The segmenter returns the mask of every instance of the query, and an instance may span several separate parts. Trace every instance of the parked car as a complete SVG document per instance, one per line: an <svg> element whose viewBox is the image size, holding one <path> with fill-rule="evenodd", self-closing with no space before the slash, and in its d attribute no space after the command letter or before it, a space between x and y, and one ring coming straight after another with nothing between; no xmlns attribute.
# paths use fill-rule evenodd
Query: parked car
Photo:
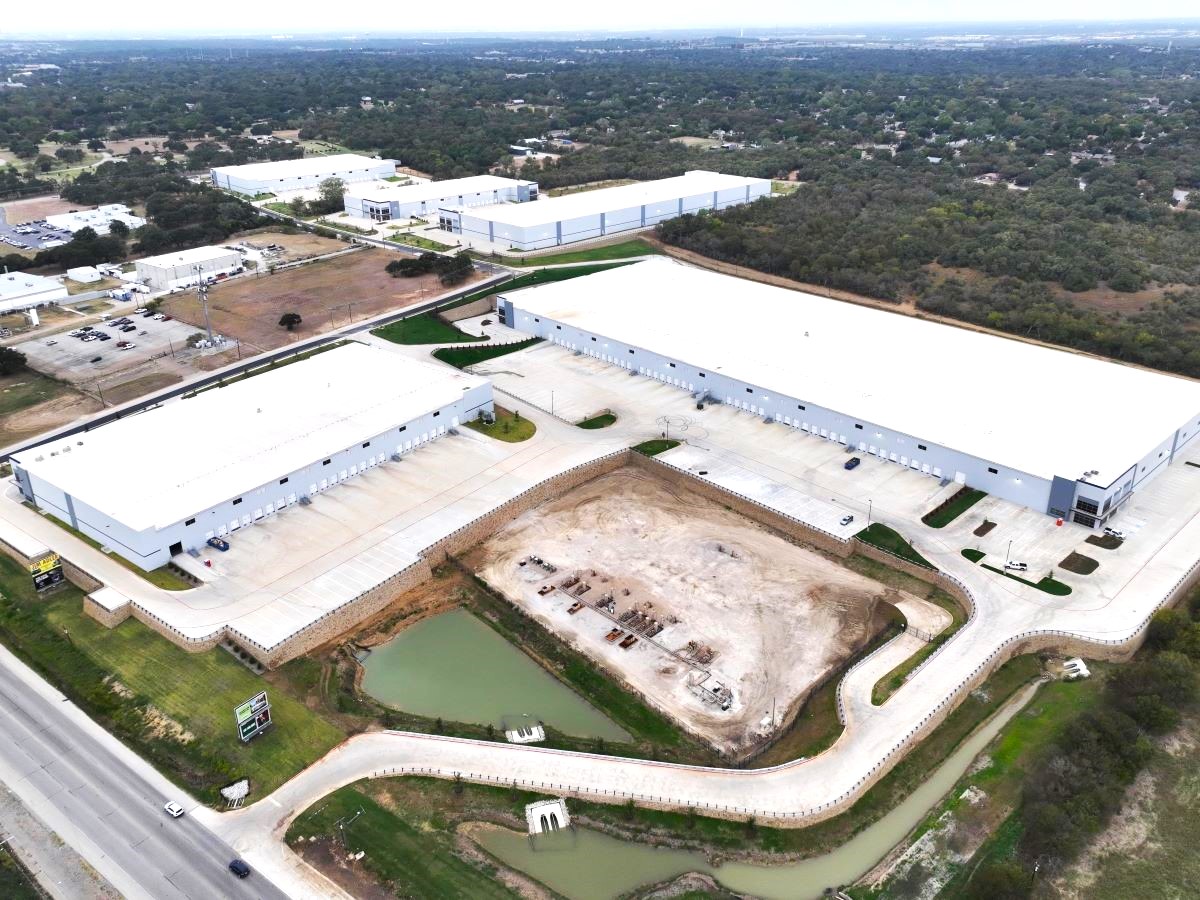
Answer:
<svg viewBox="0 0 1200 900"><path fill-rule="evenodd" d="M159 313L153 315L152 318L157 321L164 321L167 317L163 314Z"/></svg>
<svg viewBox="0 0 1200 900"><path fill-rule="evenodd" d="M1025 562L1012 561L1006 562L1004 568L1009 571L1014 571L1025 572L1028 570L1028 566Z"/></svg>
<svg viewBox="0 0 1200 900"><path fill-rule="evenodd" d="M50 339L45 342L46 347L47 346L54 346L58 343L57 342L56 340Z"/></svg>
<svg viewBox="0 0 1200 900"><path fill-rule="evenodd" d="M89 361L92 363L98 363L102 361L102 357L100 356L95 356Z"/></svg>
<svg viewBox="0 0 1200 900"><path fill-rule="evenodd" d="M123 351L128 350L134 349L136 345L127 341L122 344L118 344L118 349Z"/></svg>
<svg viewBox="0 0 1200 900"><path fill-rule="evenodd" d="M840 523L841 526L846 526L850 524L854 521L855 517L851 514L847 514L841 518Z"/></svg>
<svg viewBox="0 0 1200 900"><path fill-rule="evenodd" d="M1122 541L1126 539L1127 536L1125 532L1111 527L1104 527L1104 534Z"/></svg>
<svg viewBox="0 0 1200 900"><path fill-rule="evenodd" d="M149 311L145 307L141 307L134 310L134 314L143 314Z"/></svg>
<svg viewBox="0 0 1200 900"><path fill-rule="evenodd" d="M234 859L229 864L228 869L240 878L247 878L251 873L251 869L247 863L240 859Z"/></svg>
<svg viewBox="0 0 1200 900"><path fill-rule="evenodd" d="M849 470L853 470L861 464L861 458L857 457L853 457L844 463L844 469Z"/></svg>
<svg viewBox="0 0 1200 900"><path fill-rule="evenodd" d="M96 334L96 339L102 341L108 341L112 339L111 335L102 333L97 335Z"/></svg>
<svg viewBox="0 0 1200 900"><path fill-rule="evenodd" d="M136 331L137 327L131 324L121 326L121 331L126 333L129 332Z"/></svg>
<svg viewBox="0 0 1200 900"><path fill-rule="evenodd" d="M164 806L164 810L173 818L178 818L184 815L184 809L182 805L176 801L169 801Z"/></svg>

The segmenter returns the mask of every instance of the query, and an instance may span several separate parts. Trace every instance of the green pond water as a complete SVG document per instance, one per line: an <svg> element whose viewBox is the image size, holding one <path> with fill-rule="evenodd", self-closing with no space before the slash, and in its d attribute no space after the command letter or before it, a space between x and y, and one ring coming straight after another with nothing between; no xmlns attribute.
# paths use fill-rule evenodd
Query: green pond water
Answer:
<svg viewBox="0 0 1200 900"><path fill-rule="evenodd" d="M826 887L852 883L871 869L919 823L964 774L974 758L1033 695L1035 688L1026 688L966 740L931 776L892 811L831 853L780 867L731 862L713 868L699 852L661 848L621 840L584 828L537 836L531 848L529 836L496 826L481 827L474 836L483 847L512 868L523 871L571 900L608 900L635 888L693 871L710 874L729 890L767 898L802 900L819 897Z"/></svg>
<svg viewBox="0 0 1200 900"><path fill-rule="evenodd" d="M541 721L567 734L618 741L629 740L627 733L472 614L459 608L419 622L371 652L364 661L363 690L382 702L411 713L447 720L497 726Z"/></svg>

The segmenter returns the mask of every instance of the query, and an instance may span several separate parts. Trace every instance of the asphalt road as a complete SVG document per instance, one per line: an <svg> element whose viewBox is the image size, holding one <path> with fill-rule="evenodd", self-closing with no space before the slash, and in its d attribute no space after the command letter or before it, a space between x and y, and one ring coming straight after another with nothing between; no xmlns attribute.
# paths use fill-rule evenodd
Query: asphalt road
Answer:
<svg viewBox="0 0 1200 900"><path fill-rule="evenodd" d="M288 897L257 871L242 881L226 869L235 852L191 815L172 821L161 808L167 799L177 799L190 809L195 803L166 787L161 779L82 714L80 710L43 682L4 649L0 647L0 779L129 900L184 898L271 898Z"/></svg>

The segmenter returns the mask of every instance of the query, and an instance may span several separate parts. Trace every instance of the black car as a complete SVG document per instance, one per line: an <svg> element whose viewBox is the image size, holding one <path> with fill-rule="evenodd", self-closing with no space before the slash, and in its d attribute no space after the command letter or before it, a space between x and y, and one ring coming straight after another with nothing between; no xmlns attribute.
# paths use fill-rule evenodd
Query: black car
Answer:
<svg viewBox="0 0 1200 900"><path fill-rule="evenodd" d="M97 339L101 341L106 341L111 340L111 335L103 333L99 333Z"/></svg>
<svg viewBox="0 0 1200 900"><path fill-rule="evenodd" d="M95 356L89 361L92 363L97 363L101 362L102 358L101 356Z"/></svg>
<svg viewBox="0 0 1200 900"><path fill-rule="evenodd" d="M852 470L857 467L861 463L861 459L857 457L853 457L847 461L844 465L844 469L848 470Z"/></svg>
<svg viewBox="0 0 1200 900"><path fill-rule="evenodd" d="M120 331L125 332L136 331L137 327L133 324L129 324L121 327Z"/></svg>
<svg viewBox="0 0 1200 900"><path fill-rule="evenodd" d="M234 859L229 864L228 869L240 878L245 878L250 875L251 869L247 863L240 859Z"/></svg>

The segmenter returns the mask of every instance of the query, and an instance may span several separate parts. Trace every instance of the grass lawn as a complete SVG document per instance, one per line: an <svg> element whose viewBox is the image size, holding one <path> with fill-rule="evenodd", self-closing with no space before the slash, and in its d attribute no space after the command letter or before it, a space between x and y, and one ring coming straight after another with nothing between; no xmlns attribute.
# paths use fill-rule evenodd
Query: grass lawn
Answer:
<svg viewBox="0 0 1200 900"><path fill-rule="evenodd" d="M985 557L985 553L976 549L969 548L965 548L960 551L962 556L975 563L977 563Z"/></svg>
<svg viewBox="0 0 1200 900"><path fill-rule="evenodd" d="M400 232L388 236L386 239L393 242L431 251L440 252L446 251L451 249L450 245L438 242L425 237L409 233Z"/></svg>
<svg viewBox="0 0 1200 900"><path fill-rule="evenodd" d="M1048 576L1043 577L1039 582L1033 582L1005 570L983 563L983 568L1005 576L1021 583L1035 588L1052 595L1059 596L1065 596L1072 593L1072 589L1067 585Z"/></svg>
<svg viewBox="0 0 1200 900"><path fill-rule="evenodd" d="M48 377L30 369L26 369L14 375L0 377L0 418L26 409L39 403L72 393L72 389L67 384Z"/></svg>
<svg viewBox="0 0 1200 900"><path fill-rule="evenodd" d="M243 775L251 778L253 796L260 797L306 767L342 740L343 732L280 690L270 693L276 727L246 746L237 741L233 723L233 708L269 685L220 649L191 655L133 619L109 630L82 613L82 592L70 584L43 598L35 594L28 573L9 557L0 554L0 640L95 719L170 778L212 804L219 800L216 789ZM185 742L172 735L172 724L164 715L195 738ZM106 680L113 677L128 690L118 694Z"/></svg>
<svg viewBox="0 0 1200 900"><path fill-rule="evenodd" d="M455 853L455 830L442 814L428 818L413 815L403 808L387 808L367 794L380 790L375 784L358 783L341 789L321 800L296 820L288 830L287 841L303 854L306 842L296 841L300 837L311 838L320 836L336 847L338 854L364 852L363 866L382 884L390 886L397 896L412 897L471 898L515 898L520 897L494 877L485 864L474 864Z"/></svg>
<svg viewBox="0 0 1200 900"><path fill-rule="evenodd" d="M525 349L541 342L541 338L531 338L526 340L504 344L474 347L462 347L440 348L434 351L432 355L436 358L460 369Z"/></svg>
<svg viewBox="0 0 1200 900"><path fill-rule="evenodd" d="M680 442L675 440L652 439L641 443L633 447L634 450L647 456L655 456L668 450L678 446Z"/></svg>
<svg viewBox="0 0 1200 900"><path fill-rule="evenodd" d="M45 895L36 887L32 878L21 863L16 860L7 846L2 846L0 850L0 895L8 900L40 900Z"/></svg>
<svg viewBox="0 0 1200 900"><path fill-rule="evenodd" d="M317 218L314 224L318 226L348 233L360 235L370 235L374 233L372 229L365 229L347 223L339 222L325 218Z"/></svg>
<svg viewBox="0 0 1200 900"><path fill-rule="evenodd" d="M927 599L941 607L951 614L952 618L950 625L924 646L903 662L880 678L872 690L872 704L881 705L897 690L901 687L909 674L960 629L966 620L963 610L952 597L939 589L933 591Z"/></svg>
<svg viewBox="0 0 1200 900"><path fill-rule="evenodd" d="M865 543L921 566L936 570L936 567L915 550L910 543L894 530L879 522L875 522L856 534L856 538Z"/></svg>
<svg viewBox="0 0 1200 900"><path fill-rule="evenodd" d="M616 260L658 254L662 252L641 239L632 239L618 243L546 255L523 257L498 257L505 265L521 267L543 266Z"/></svg>
<svg viewBox="0 0 1200 900"><path fill-rule="evenodd" d="M412 316L372 330L373 334L395 343L409 345L477 342L487 340L487 338L467 334L440 319L432 311L416 316Z"/></svg>
<svg viewBox="0 0 1200 900"><path fill-rule="evenodd" d="M922 519L923 523L934 528L942 528L952 522L973 505L986 496L986 492L967 487L963 487L944 503L925 515Z"/></svg>
<svg viewBox="0 0 1200 900"><path fill-rule="evenodd" d="M799 182L784 181L778 180L772 180L772 194L784 195L796 192L801 186Z"/></svg>
<svg viewBox="0 0 1200 900"><path fill-rule="evenodd" d="M220 648L197 654L188 653L132 618L110 630L85 615L75 597L47 603L46 619L57 629L69 628L72 643L135 694L142 697L193 734L201 745L208 745L228 759L236 774L250 776L255 796L262 797L320 757L344 738L343 733L295 700L275 690ZM267 687L274 721L273 729L246 745L237 740L233 722L233 708Z"/></svg>
<svg viewBox="0 0 1200 900"><path fill-rule="evenodd" d="M536 427L533 422L525 418L518 418L516 414L496 405L495 410L495 421L491 424L486 424L477 419L470 420L465 423L468 428L501 441L512 443L520 442L530 439L536 432Z"/></svg>
<svg viewBox="0 0 1200 900"><path fill-rule="evenodd" d="M263 203L263 208L288 216L299 218L305 218L302 216L296 216L291 207L288 203L280 202Z"/></svg>
<svg viewBox="0 0 1200 900"><path fill-rule="evenodd" d="M613 414L607 412L581 421L576 423L577 427L587 430L594 430L609 427L617 421L617 417Z"/></svg>
<svg viewBox="0 0 1200 900"><path fill-rule="evenodd" d="M124 567L138 575L155 586L165 590L174 591L191 590L194 586L165 567L147 571L140 568L136 564L114 552L104 554L118 562ZM43 514L46 519L54 523L96 549L101 550L102 546L99 542L77 530L73 528L67 523L49 514Z"/></svg>
<svg viewBox="0 0 1200 900"><path fill-rule="evenodd" d="M556 269L544 269L519 276L509 281L488 287L440 308L444 310L467 304L479 299L501 292L506 293L526 287L567 280L627 264L619 263L588 265Z"/></svg>

